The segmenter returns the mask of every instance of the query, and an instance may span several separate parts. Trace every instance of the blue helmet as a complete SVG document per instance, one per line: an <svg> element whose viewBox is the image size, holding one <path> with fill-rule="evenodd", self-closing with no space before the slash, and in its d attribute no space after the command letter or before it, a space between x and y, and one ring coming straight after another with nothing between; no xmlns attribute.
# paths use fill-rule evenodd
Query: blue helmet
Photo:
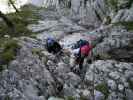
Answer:
<svg viewBox="0 0 133 100"><path fill-rule="evenodd" d="M53 38L49 37L47 39L47 44L51 46L52 45L54 44L55 40Z"/></svg>

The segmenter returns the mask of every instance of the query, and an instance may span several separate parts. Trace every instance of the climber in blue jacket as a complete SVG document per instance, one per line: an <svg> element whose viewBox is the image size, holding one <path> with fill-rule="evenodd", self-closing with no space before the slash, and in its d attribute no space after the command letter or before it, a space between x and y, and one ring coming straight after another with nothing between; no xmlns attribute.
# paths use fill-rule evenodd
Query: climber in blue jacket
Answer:
<svg viewBox="0 0 133 100"><path fill-rule="evenodd" d="M46 48L48 51L49 52L55 54L61 51L61 49L62 49L60 44L53 38L48 37L46 40Z"/></svg>

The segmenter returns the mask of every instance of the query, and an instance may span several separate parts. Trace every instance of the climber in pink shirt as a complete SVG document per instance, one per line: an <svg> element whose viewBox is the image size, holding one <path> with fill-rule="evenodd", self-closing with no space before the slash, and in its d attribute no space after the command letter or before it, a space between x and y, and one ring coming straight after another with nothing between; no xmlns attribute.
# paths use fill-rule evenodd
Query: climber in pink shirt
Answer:
<svg viewBox="0 0 133 100"><path fill-rule="evenodd" d="M79 64L79 67L81 70L83 65L84 59L85 58L90 55L90 54L91 51L92 47L88 42L88 44L81 46L79 50L78 56L76 58L76 63Z"/></svg>

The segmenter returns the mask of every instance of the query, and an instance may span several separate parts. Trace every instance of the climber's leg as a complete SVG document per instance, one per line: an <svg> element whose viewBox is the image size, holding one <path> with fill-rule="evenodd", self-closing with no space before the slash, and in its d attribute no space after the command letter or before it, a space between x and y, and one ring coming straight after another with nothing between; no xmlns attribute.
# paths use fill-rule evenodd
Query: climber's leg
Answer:
<svg viewBox="0 0 133 100"><path fill-rule="evenodd" d="M85 57L81 57L79 62L79 66L80 70L83 68L84 58Z"/></svg>

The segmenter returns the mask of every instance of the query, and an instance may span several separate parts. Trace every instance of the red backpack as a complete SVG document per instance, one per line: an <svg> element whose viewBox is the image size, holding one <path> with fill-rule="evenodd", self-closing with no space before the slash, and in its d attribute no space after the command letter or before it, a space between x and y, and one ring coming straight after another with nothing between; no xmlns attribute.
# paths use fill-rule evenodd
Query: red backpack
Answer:
<svg viewBox="0 0 133 100"><path fill-rule="evenodd" d="M80 53L86 56L88 56L92 48L92 46L90 45L85 45L80 48Z"/></svg>

